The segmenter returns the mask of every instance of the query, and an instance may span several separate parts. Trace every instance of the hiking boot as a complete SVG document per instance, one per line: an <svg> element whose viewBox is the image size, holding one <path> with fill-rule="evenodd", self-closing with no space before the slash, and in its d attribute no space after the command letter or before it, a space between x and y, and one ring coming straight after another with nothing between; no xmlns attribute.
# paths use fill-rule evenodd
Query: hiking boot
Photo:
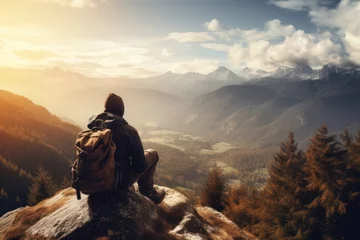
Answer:
<svg viewBox="0 0 360 240"><path fill-rule="evenodd" d="M156 204L157 204L161 203L165 196L165 191L163 190L156 190L155 188L151 188L151 189L145 192L140 191L142 194L151 200Z"/></svg>

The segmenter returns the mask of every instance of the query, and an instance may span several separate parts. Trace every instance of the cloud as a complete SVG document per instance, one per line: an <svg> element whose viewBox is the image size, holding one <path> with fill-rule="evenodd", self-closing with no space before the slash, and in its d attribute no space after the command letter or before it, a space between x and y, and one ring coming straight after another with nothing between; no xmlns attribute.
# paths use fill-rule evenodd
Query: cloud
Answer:
<svg viewBox="0 0 360 240"><path fill-rule="evenodd" d="M329 28L336 31L333 38L337 38L337 40L343 44L344 50L349 58L344 60L344 63L348 62L360 65L360 49L359 45L360 33L360 17L356 17L360 15L360 1L354 0L341 0L337 5L330 7L331 1L327 0L270 0L271 3L283 8L294 10L304 10L308 11L311 21L321 29L324 28Z"/></svg>
<svg viewBox="0 0 360 240"><path fill-rule="evenodd" d="M80 8L84 8L88 7L93 8L97 7L100 4L106 2L106 0L38 0L36 1L41 1L47 3L59 4L60 5L64 7Z"/></svg>
<svg viewBox="0 0 360 240"><path fill-rule="evenodd" d="M63 68L70 71L76 71L88 75L103 73L105 75L124 76L127 72L131 73L129 69L119 68L120 65L137 66L136 68L151 69L155 57L149 47L141 47L137 44L121 42L97 39L71 39L63 38L48 30L34 26L30 26L25 25L13 28L9 27L0 27L1 46L0 57L0 67L23 67L46 68L56 66ZM132 67L131 74L136 73L135 67ZM145 71L137 71L143 76Z"/></svg>
<svg viewBox="0 0 360 240"><path fill-rule="evenodd" d="M270 0L269 3L277 6L281 8L298 11L301 11L315 8L316 7L321 4L321 0Z"/></svg>
<svg viewBox="0 0 360 240"><path fill-rule="evenodd" d="M229 45L217 43L204 43L200 45L203 47L209 49L216 50L214 51L226 52L230 50L231 46Z"/></svg>
<svg viewBox="0 0 360 240"><path fill-rule="evenodd" d="M35 25L15 25L11 26L0 26L0 37L3 39L13 40L24 39L26 38L27 42L31 42L35 40L40 41L44 41L42 40L48 39L55 36L56 32L50 29Z"/></svg>
<svg viewBox="0 0 360 240"><path fill-rule="evenodd" d="M173 33L169 33L165 40L175 40L181 43L190 43L203 42L212 41L216 39L207 32L171 32Z"/></svg>
<svg viewBox="0 0 360 240"><path fill-rule="evenodd" d="M295 31L295 27L291 25L283 25L280 20L276 19L275 19L265 23L265 29L264 31L256 30L258 29L244 30L238 29L238 31L244 40L245 40L249 42L259 40L272 40L276 39L280 37L285 37L290 35L294 33Z"/></svg>
<svg viewBox="0 0 360 240"><path fill-rule="evenodd" d="M298 30L290 36L287 36L284 41L276 44L273 44L268 41L262 40L254 41L249 43L246 47L241 44L235 44L228 52L229 61L235 65L244 65L265 70L273 70L280 65L294 65L298 63L306 63L314 67L319 67L325 64L340 64L343 60L341 56L341 45L334 43L330 38L330 33L326 33L317 35L307 34L303 30Z"/></svg>
<svg viewBox="0 0 360 240"><path fill-rule="evenodd" d="M174 55L173 54L169 52L167 48L163 48L161 54L162 56L167 57Z"/></svg>
<svg viewBox="0 0 360 240"><path fill-rule="evenodd" d="M209 22L207 22L203 25L210 31L220 31L221 27L219 21L217 19L213 19Z"/></svg>
<svg viewBox="0 0 360 240"><path fill-rule="evenodd" d="M50 61L51 64L53 64L53 66L56 66L65 70L76 71L82 73L87 73L94 70L98 69L107 68L107 67L103 65L96 62L88 61L75 60L71 61L53 60L55 61Z"/></svg>
<svg viewBox="0 0 360 240"><path fill-rule="evenodd" d="M39 61L53 57L57 56L58 55L51 52L43 50L31 50L23 49L25 50L14 51L15 55L28 60Z"/></svg>
<svg viewBox="0 0 360 240"><path fill-rule="evenodd" d="M360 16L360 1L346 0L342 0L339 5L332 9L324 7L310 10L309 14L311 18L312 22L319 26L324 27L328 27L337 30L337 35L339 36L345 47L345 49L349 56L349 60L357 64L360 64L360 18L357 16Z"/></svg>
<svg viewBox="0 0 360 240"><path fill-rule="evenodd" d="M342 0L339 5L332 9L326 6L327 1L306 1L301 3L308 8L311 19L319 28L317 33L307 33L300 29L296 29L293 25L288 25L282 24L280 20L276 19L266 22L263 29L245 29L226 27L212 33L218 37L216 42L199 44L204 48L227 53L229 63L234 66L247 66L262 69L268 71L274 70L278 66L285 65L292 66L298 63L305 63L315 68L328 64L344 65L351 64L360 65L360 18L353 18L360 15L360 1ZM325 28L335 29L336 31L331 31Z"/></svg>
<svg viewBox="0 0 360 240"><path fill-rule="evenodd" d="M286 25L282 24L280 20L276 19L269 21L264 24L264 30L254 29L245 30L238 28L231 28L229 27L225 29L221 29L220 31L214 32L214 34L223 40L230 41L234 41L239 40L249 42L259 40L273 40L290 35L295 32L295 27L292 25Z"/></svg>

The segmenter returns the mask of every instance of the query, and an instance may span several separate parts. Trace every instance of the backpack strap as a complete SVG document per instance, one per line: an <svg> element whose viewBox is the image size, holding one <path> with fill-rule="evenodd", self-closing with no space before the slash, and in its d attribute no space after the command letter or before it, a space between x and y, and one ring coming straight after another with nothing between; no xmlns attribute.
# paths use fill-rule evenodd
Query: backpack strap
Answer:
<svg viewBox="0 0 360 240"><path fill-rule="evenodd" d="M80 200L81 198L81 194L79 189L77 186L76 191L77 200Z"/></svg>

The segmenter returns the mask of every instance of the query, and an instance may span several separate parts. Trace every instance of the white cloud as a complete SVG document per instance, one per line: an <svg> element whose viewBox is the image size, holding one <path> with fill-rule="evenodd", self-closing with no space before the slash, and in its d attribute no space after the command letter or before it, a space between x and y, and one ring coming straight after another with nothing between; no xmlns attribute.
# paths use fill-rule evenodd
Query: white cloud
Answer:
<svg viewBox="0 0 360 240"><path fill-rule="evenodd" d="M51 3L58 4L65 7L79 8L83 8L87 7L94 8L98 6L98 5L107 1L108 0L38 0L36 1L41 1L47 3Z"/></svg>
<svg viewBox="0 0 360 240"><path fill-rule="evenodd" d="M224 40L229 41L234 41L239 40L249 42L259 40L272 40L287 36L295 32L295 27L292 25L286 25L282 24L280 20L276 19L269 21L264 24L264 30L254 29L245 30L238 28L233 28L221 29L220 31L214 32L215 35Z"/></svg>
<svg viewBox="0 0 360 240"><path fill-rule="evenodd" d="M338 64L342 62L341 53L341 46L331 41L328 33L317 35L306 34L301 29L291 35L286 37L284 41L276 44L273 44L268 41L262 40L254 41L249 43L247 47L240 44L235 44L228 52L229 61L235 65L244 65L265 70L272 70L281 65L293 65L300 62L309 64L313 67L318 67L329 63Z"/></svg>
<svg viewBox="0 0 360 240"><path fill-rule="evenodd" d="M221 27L219 21L217 19L213 19L209 22L207 22L203 25L210 31L220 31Z"/></svg>
<svg viewBox="0 0 360 240"><path fill-rule="evenodd" d="M349 54L349 60L355 63L360 64L360 23L360 1L346 0L342 0L336 8L330 9L325 7L313 9L309 12L311 19L315 24L319 26L332 28L336 29L338 35L344 44L346 52Z"/></svg>
<svg viewBox="0 0 360 240"><path fill-rule="evenodd" d="M308 10L312 22L321 28L327 27L336 31L335 37L344 44L344 50L348 55L348 59L344 62L350 61L357 64L360 64L360 49L359 45L360 33L360 11L360 1L356 0L341 0L337 6L331 8L327 5L331 2L328 0L270 0L271 3L283 8L294 10Z"/></svg>
<svg viewBox="0 0 360 240"><path fill-rule="evenodd" d="M200 45L203 47L209 49L216 50L214 51L226 52L230 50L231 46L229 45L217 43L204 43Z"/></svg>
<svg viewBox="0 0 360 240"><path fill-rule="evenodd" d="M273 4L279 7L292 10L298 11L310 9L314 8L320 4L321 0L270 0L269 3Z"/></svg>
<svg viewBox="0 0 360 240"><path fill-rule="evenodd" d="M188 43L203 42L212 41L216 39L207 32L171 32L173 33L169 33L165 40L175 40L181 43Z"/></svg>
<svg viewBox="0 0 360 240"><path fill-rule="evenodd" d="M271 40L276 39L280 37L285 37L290 35L294 33L295 31L295 27L291 25L283 25L280 20L276 19L275 19L265 23L265 29L264 31L260 31L256 29L248 30L238 30L241 35L243 39L249 42L259 40Z"/></svg>
<svg viewBox="0 0 360 240"><path fill-rule="evenodd" d="M173 54L169 52L167 48L163 48L162 51L161 55L165 57L168 57L173 55Z"/></svg>
<svg viewBox="0 0 360 240"><path fill-rule="evenodd" d="M327 63L339 64L343 61L341 45L337 44L333 42L331 33L327 32L316 34L308 34L301 30L296 30L293 25L283 25L280 20L275 19L264 23L264 30L254 29L250 29L246 30L238 28L232 28L222 29L215 34L222 39L232 40L233 44L225 44L220 42L206 43L201 44L202 47L222 52L227 52L229 63L235 66L247 66L262 69L267 71L272 70L280 65L294 65L297 63L306 63L314 67L319 67Z"/></svg>

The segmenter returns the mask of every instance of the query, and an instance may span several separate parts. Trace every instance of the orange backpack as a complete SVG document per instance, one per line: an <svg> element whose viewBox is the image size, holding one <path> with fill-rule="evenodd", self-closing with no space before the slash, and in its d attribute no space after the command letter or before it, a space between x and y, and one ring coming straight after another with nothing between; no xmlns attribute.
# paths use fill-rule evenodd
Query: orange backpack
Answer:
<svg viewBox="0 0 360 240"><path fill-rule="evenodd" d="M93 128L93 129L80 132L77 137L75 145L76 151L76 159L71 168L72 182L72 187L76 189L78 199L81 199L80 192L87 194L101 193L116 190L118 182L116 162L115 161L114 155L116 147L112 139L112 130L105 128Z"/></svg>

